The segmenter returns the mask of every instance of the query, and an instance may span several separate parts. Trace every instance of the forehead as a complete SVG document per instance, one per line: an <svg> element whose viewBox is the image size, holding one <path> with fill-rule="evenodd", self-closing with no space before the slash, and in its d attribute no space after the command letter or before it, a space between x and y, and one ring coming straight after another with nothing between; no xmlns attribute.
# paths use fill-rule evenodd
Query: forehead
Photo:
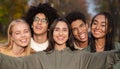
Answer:
<svg viewBox="0 0 120 69"><path fill-rule="evenodd" d="M23 30L24 29L28 29L30 27L25 23L21 22L17 22L17 23L13 25L12 30L13 31Z"/></svg>
<svg viewBox="0 0 120 69"><path fill-rule="evenodd" d="M85 24L82 20L78 19L78 20L73 21L71 24L72 27L82 25L80 24Z"/></svg>
<svg viewBox="0 0 120 69"><path fill-rule="evenodd" d="M35 17L44 18L46 18L45 14L43 13L39 13L35 15Z"/></svg>
<svg viewBox="0 0 120 69"><path fill-rule="evenodd" d="M102 15L97 15L94 20L104 20L105 22L105 19L108 19L104 17L106 16Z"/></svg>
<svg viewBox="0 0 120 69"><path fill-rule="evenodd" d="M104 15L100 14L102 15L98 15L94 18L94 22L95 21L102 23L108 23L108 20Z"/></svg>
<svg viewBox="0 0 120 69"><path fill-rule="evenodd" d="M58 21L56 25L56 27L68 27L66 23L63 21Z"/></svg>

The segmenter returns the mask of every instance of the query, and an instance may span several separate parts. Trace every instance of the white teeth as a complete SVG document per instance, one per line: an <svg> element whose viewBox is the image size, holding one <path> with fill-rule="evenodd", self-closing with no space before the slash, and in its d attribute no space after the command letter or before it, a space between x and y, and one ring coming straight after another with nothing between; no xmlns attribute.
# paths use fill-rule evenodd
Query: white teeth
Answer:
<svg viewBox="0 0 120 69"><path fill-rule="evenodd" d="M97 34L101 33L99 31L95 31L96 35Z"/></svg>
<svg viewBox="0 0 120 69"><path fill-rule="evenodd" d="M64 37L58 37L59 40L63 40Z"/></svg>
<svg viewBox="0 0 120 69"><path fill-rule="evenodd" d="M36 29L42 29L42 27L40 26L36 26Z"/></svg>
<svg viewBox="0 0 120 69"><path fill-rule="evenodd" d="M85 33L84 33L80 35L80 38L85 38Z"/></svg>
<svg viewBox="0 0 120 69"><path fill-rule="evenodd" d="M28 40L24 39L20 41L25 42Z"/></svg>

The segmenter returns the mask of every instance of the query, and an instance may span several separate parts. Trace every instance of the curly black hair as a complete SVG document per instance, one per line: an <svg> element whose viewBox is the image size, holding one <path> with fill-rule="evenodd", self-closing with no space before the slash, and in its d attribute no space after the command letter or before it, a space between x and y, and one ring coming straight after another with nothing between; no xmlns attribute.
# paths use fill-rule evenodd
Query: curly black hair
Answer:
<svg viewBox="0 0 120 69"><path fill-rule="evenodd" d="M28 21L29 24L32 32L33 34L33 31L31 27L32 23L33 25L33 20L36 15L36 14L41 13L45 14L46 18L47 16L48 21L49 25L48 23L48 29L49 27L54 20L59 17L59 16L56 9L52 7L51 7L49 3L42 3L44 4L41 3L37 6L31 6L28 10L25 16L24 17L27 23Z"/></svg>
<svg viewBox="0 0 120 69"><path fill-rule="evenodd" d="M75 11L71 12L64 17L68 20L68 21L70 24L74 21L80 19L78 20L82 20L85 24L86 23L86 19L83 13L82 13L78 11Z"/></svg>

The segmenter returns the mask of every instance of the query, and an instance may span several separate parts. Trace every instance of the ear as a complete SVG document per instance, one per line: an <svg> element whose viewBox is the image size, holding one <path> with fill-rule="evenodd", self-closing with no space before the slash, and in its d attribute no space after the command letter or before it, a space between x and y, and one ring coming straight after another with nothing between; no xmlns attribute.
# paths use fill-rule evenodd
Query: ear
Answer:
<svg viewBox="0 0 120 69"><path fill-rule="evenodd" d="M33 25L31 25L31 28L33 28Z"/></svg>
<svg viewBox="0 0 120 69"><path fill-rule="evenodd" d="M14 41L14 40L12 36L10 36L10 40L13 41Z"/></svg>
<svg viewBox="0 0 120 69"><path fill-rule="evenodd" d="M112 28L110 28L108 32L112 32Z"/></svg>
<svg viewBox="0 0 120 69"><path fill-rule="evenodd" d="M49 31L49 29L46 30Z"/></svg>
<svg viewBox="0 0 120 69"><path fill-rule="evenodd" d="M87 30L89 26L87 22L86 25L85 23Z"/></svg>

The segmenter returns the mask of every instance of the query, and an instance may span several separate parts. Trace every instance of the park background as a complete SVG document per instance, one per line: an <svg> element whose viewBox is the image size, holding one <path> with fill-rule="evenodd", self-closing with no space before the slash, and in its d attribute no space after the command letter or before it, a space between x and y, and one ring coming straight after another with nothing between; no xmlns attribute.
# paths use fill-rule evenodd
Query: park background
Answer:
<svg viewBox="0 0 120 69"><path fill-rule="evenodd" d="M87 19L87 21L90 25L90 21L92 17L96 14L100 12L105 11L112 13L113 16L115 21L114 24L115 22L115 30L114 34L115 38L115 41L119 41L120 43L120 0L0 0L0 44L3 44L7 42L7 29L10 22L14 19L23 17L26 13L28 9L32 6L36 6L40 3L50 3L51 6L57 9L59 15L62 16L63 16L72 11L79 11L85 14L85 15Z"/></svg>

